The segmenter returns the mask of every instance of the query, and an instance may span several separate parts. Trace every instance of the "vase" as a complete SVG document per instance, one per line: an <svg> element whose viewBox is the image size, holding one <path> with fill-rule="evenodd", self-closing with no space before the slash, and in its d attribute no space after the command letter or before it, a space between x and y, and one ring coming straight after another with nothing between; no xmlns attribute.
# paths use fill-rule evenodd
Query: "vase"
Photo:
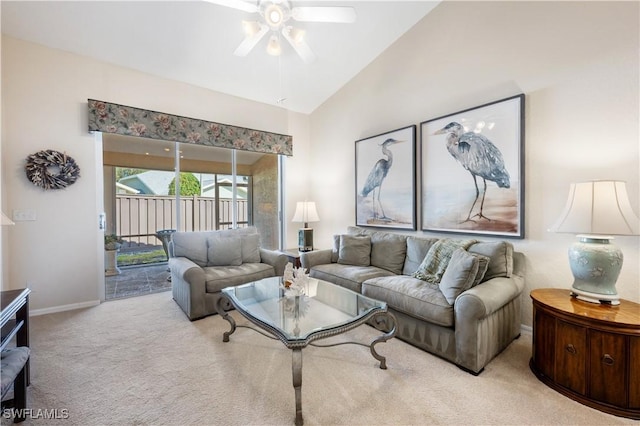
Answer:
<svg viewBox="0 0 640 426"><path fill-rule="evenodd" d="M118 250L105 250L105 276L113 276L122 273L117 264L117 258Z"/></svg>

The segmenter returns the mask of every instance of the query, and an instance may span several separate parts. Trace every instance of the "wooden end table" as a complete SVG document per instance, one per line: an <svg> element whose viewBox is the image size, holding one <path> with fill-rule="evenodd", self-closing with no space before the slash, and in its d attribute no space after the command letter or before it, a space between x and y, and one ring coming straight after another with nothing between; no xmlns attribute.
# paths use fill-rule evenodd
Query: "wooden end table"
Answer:
<svg viewBox="0 0 640 426"><path fill-rule="evenodd" d="M570 290L554 289L535 289L530 293L533 303L533 347L530 368L543 383L566 396L588 406L610 414L640 420L640 340L640 304L625 300L620 300L620 305L614 306L589 303L570 297Z"/></svg>

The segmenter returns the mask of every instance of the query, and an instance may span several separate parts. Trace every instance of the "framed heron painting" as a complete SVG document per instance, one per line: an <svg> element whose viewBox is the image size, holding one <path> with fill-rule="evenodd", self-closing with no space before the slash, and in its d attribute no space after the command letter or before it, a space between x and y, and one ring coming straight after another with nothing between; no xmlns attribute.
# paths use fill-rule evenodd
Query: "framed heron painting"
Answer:
<svg viewBox="0 0 640 426"><path fill-rule="evenodd" d="M515 96L427 121L421 123L421 188L422 230L491 235L524 239L524 94Z"/></svg>
<svg viewBox="0 0 640 426"><path fill-rule="evenodd" d="M416 230L415 181L415 167L416 125L406 127L360 140L355 142L356 175L356 226L364 226Z"/></svg>

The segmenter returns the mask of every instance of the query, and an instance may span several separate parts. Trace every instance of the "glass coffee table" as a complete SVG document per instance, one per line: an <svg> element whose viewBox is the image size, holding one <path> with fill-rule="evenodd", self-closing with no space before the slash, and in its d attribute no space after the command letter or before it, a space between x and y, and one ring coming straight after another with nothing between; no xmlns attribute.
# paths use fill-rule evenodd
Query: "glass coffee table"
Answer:
<svg viewBox="0 0 640 426"><path fill-rule="evenodd" d="M223 333L223 341L227 343L237 327L251 328L268 337L280 340L287 348L292 349L292 370L296 409L295 425L303 425L301 402L302 365L302 349L309 345L323 347L334 346L351 343L369 347L373 357L380 362L380 369L386 369L386 358L377 353L375 345L390 339L396 334L396 319L387 309L387 304L367 297L331 283L311 278L303 296L284 296L281 277L274 277L238 286L224 288L217 304L217 312L231 324L231 330ZM321 345L311 342L340 334L360 326L370 320L379 324L384 321L391 330L379 336L369 344L354 342L343 342ZM259 328L237 325L234 320L225 310L229 301L241 315Z"/></svg>

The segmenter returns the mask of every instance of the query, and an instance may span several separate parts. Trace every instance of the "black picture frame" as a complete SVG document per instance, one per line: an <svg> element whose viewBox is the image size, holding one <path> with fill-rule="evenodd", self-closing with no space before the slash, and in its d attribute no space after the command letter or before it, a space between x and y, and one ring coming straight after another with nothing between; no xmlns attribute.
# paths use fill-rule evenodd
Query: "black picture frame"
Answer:
<svg viewBox="0 0 640 426"><path fill-rule="evenodd" d="M361 226L413 230L417 230L416 199L416 124L355 141L355 187L356 225Z"/></svg>
<svg viewBox="0 0 640 426"><path fill-rule="evenodd" d="M524 155L525 124L524 117L525 109L524 94L514 96L429 120L421 123L421 230L430 231L488 235L512 238L524 238L524 184L525 178Z"/></svg>

